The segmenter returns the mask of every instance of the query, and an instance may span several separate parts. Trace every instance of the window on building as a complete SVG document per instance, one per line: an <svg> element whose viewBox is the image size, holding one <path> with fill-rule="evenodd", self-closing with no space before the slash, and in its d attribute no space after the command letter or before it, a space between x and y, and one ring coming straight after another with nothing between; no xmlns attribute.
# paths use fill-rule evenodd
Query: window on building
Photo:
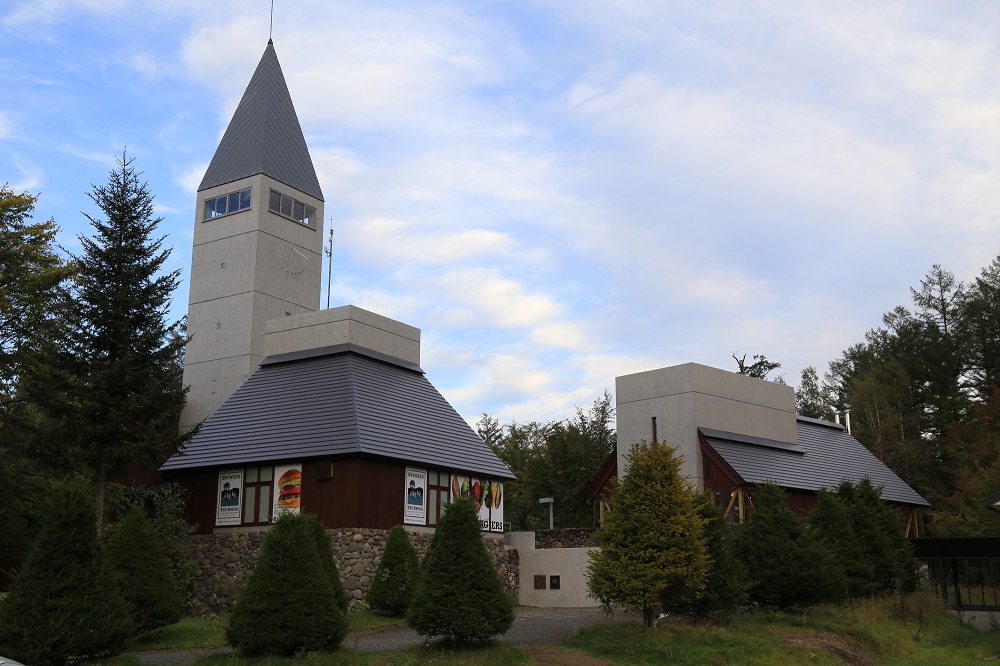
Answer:
<svg viewBox="0 0 1000 666"><path fill-rule="evenodd" d="M449 473L431 469L432 470L428 470L427 493L427 524L434 527L438 522L442 509L449 501L449 492L450 477Z"/></svg>
<svg viewBox="0 0 1000 666"><path fill-rule="evenodd" d="M246 189L206 200L205 204L204 219L207 220L249 209L251 205L251 187Z"/></svg>
<svg viewBox="0 0 1000 666"><path fill-rule="evenodd" d="M271 496L273 484L273 466L250 467L246 468L244 476L244 484L243 525L265 525L270 522L272 505Z"/></svg>
<svg viewBox="0 0 1000 666"><path fill-rule="evenodd" d="M316 209L313 207L271 189L269 199L269 210L307 226L315 226Z"/></svg>

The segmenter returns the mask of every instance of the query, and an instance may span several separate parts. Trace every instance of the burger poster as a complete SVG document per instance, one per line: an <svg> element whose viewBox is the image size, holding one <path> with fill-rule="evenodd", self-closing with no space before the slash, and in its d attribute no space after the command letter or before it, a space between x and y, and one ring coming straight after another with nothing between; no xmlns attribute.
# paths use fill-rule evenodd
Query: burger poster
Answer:
<svg viewBox="0 0 1000 666"><path fill-rule="evenodd" d="M424 525L426 521L426 470L407 467L405 471L405 485L404 524Z"/></svg>
<svg viewBox="0 0 1000 666"><path fill-rule="evenodd" d="M299 513L300 507L302 474L301 469L301 464L275 466L274 475L275 480L273 494L274 501L272 515L272 521L285 512Z"/></svg>
<svg viewBox="0 0 1000 666"><path fill-rule="evenodd" d="M243 470L221 470L219 476L219 485L216 522L216 526L239 525L241 521L242 487Z"/></svg>

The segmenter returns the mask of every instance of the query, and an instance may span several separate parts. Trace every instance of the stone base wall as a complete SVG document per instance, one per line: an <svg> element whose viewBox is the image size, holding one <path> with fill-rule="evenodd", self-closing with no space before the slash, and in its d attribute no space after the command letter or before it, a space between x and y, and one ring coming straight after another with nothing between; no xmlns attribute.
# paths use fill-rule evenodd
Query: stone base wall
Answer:
<svg viewBox="0 0 1000 666"><path fill-rule="evenodd" d="M599 547L595 536L596 528L563 528L565 529L541 530L535 532L535 545L537 549L560 548L580 548Z"/></svg>
<svg viewBox="0 0 1000 666"><path fill-rule="evenodd" d="M200 612L225 613L232 608L256 563L266 531L247 531L243 532L229 532L194 536L196 568L195 608ZM361 528L339 528L328 530L332 544L332 552L340 570L340 577L348 598L352 600L363 600L374 575L388 535L388 530ZM516 598L519 584L517 550L505 550L502 537L486 536L484 540L505 589ZM429 548L433 532L407 532L419 558L423 558Z"/></svg>

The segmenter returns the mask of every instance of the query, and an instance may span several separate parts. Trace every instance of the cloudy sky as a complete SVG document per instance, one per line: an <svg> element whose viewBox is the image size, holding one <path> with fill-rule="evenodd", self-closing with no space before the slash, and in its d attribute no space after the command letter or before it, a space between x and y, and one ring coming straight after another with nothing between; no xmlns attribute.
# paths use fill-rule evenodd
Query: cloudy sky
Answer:
<svg viewBox="0 0 1000 666"><path fill-rule="evenodd" d="M935 262L969 280L1000 251L1000 4L939 2L605 1L493 3L275 0L273 40L319 176L335 235L332 304L355 304L422 329L422 364L429 378L468 421L487 411L505 421L562 418L591 403L622 374L691 361L734 370L733 352L779 359L792 385L807 364L824 368L908 295ZM267 42L270 0L6 0L0 7L0 182L41 195L35 214L57 219L67 249L89 230L80 211L95 212L86 192L103 181L125 147L148 179L185 282L174 298L173 315L185 314L196 188Z"/></svg>

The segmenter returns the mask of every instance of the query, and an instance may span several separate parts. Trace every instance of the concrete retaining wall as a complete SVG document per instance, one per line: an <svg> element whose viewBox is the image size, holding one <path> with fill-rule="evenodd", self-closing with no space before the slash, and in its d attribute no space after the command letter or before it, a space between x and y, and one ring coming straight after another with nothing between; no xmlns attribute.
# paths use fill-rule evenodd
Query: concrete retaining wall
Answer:
<svg viewBox="0 0 1000 666"><path fill-rule="evenodd" d="M598 549L593 547L581 548L556 547L552 548L535 548L536 536L534 532L517 532L512 534L508 548L517 552L519 556L519 573L520 583L518 595L518 604L525 606L556 607L594 607L598 605L594 599L588 597L585 574L589 561L589 553ZM543 577L538 581L543 584L540 589L534 589L537 576ZM558 577L558 589L553 589L553 576Z"/></svg>

